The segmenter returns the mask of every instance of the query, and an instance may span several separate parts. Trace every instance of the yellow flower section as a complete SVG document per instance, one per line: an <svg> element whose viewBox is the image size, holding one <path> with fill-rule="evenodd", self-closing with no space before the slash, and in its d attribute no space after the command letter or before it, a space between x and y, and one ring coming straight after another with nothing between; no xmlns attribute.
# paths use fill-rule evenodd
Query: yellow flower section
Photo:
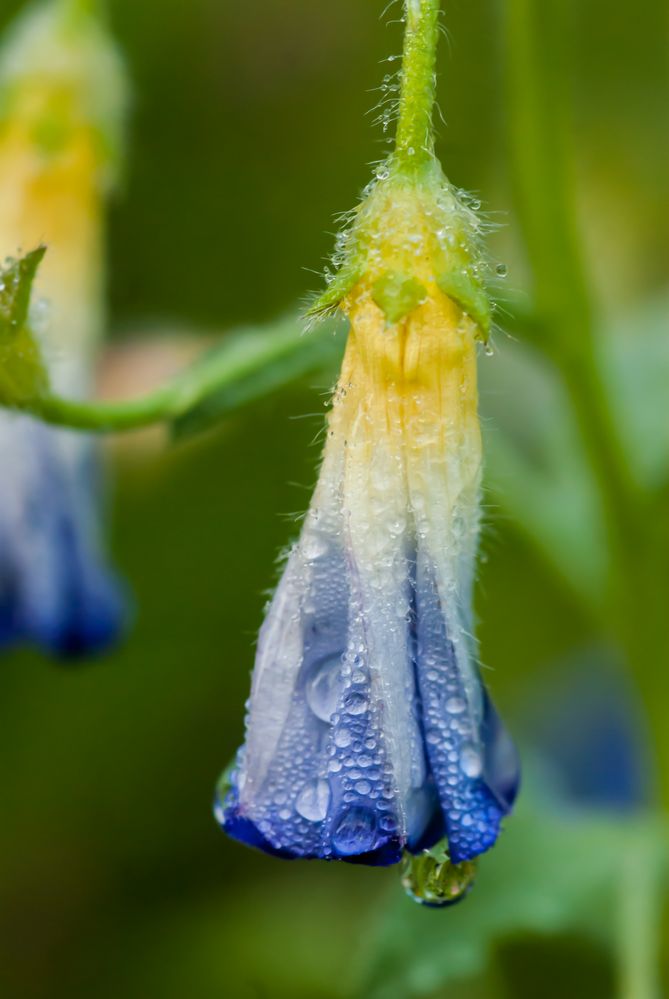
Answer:
<svg viewBox="0 0 669 999"><path fill-rule="evenodd" d="M43 242L49 247L36 282L37 296L47 300L49 308L48 319L47 354L54 360L67 359L59 378L57 363L54 372L57 389L62 392L81 390L79 383L90 362L90 355L101 326L100 310L102 271L102 193L100 189L100 156L99 139L93 128L75 120L76 104L71 94L47 92L37 87L26 87L25 91L17 96L9 115L0 124L0 255L15 256L19 249L26 251Z"/></svg>
<svg viewBox="0 0 669 999"><path fill-rule="evenodd" d="M343 306L351 325L340 381L340 392L355 395L361 411L378 425L401 436L398 446L404 451L419 452L426 447L449 456L459 452L472 474L478 475L481 451L476 374L476 326L455 303L433 286L424 302L398 323L389 326L382 311L373 301L368 287L361 283Z"/></svg>

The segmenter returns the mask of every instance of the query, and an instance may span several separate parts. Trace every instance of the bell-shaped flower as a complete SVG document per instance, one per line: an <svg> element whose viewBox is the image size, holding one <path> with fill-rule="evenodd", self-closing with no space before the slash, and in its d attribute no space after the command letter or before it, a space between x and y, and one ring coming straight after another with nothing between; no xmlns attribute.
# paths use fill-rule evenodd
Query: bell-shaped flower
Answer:
<svg viewBox="0 0 669 999"><path fill-rule="evenodd" d="M476 380L477 341L486 338L489 321L477 245L478 218L457 196L434 161L418 182L387 170L358 211L344 244L344 261L319 310L339 305L350 321L348 344L328 423L324 458L313 500L260 632L247 719L245 744L222 786L217 808L220 821L231 836L280 856L388 864L398 861L404 849L417 854L447 836L449 859L457 865L492 847L518 788L517 756L482 682L473 635L472 592L480 517L481 449Z"/></svg>
<svg viewBox="0 0 669 999"><path fill-rule="evenodd" d="M13 332L38 344L44 363L44 378L57 393L77 398L89 393L95 349L102 329L103 247L103 201L114 179L124 99L124 76L120 60L94 16L75 4L51 3L29 9L10 30L0 55L0 256L6 256L4 283L20 279L15 258L21 251L46 241L48 249L35 285L40 299ZM2 413L0 423L0 644L28 641L60 654L83 653L107 644L115 636L122 619L122 601L117 580L107 567L100 540L97 449L87 437L46 427L25 415ZM12 369L12 360L21 356L18 338L11 349L5 342L0 388L18 372L20 380L6 391L37 392L29 371ZM22 276L29 294L32 280Z"/></svg>

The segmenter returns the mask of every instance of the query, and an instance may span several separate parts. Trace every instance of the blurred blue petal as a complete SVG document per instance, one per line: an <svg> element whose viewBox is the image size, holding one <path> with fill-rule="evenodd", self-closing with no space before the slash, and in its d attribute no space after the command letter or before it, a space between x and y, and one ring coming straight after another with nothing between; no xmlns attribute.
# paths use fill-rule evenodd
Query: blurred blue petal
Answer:
<svg viewBox="0 0 669 999"><path fill-rule="evenodd" d="M77 657L99 652L113 643L124 623L124 598L119 582L106 563L99 541L96 448L90 441L40 425L26 417L4 415L0 427L0 450L4 476L0 492L0 646L31 643L56 656Z"/></svg>

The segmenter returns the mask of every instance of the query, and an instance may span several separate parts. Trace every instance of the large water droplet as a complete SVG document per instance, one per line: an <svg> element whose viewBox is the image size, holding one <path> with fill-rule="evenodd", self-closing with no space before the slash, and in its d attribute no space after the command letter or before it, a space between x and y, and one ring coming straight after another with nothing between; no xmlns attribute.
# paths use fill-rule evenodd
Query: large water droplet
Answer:
<svg viewBox="0 0 669 999"><path fill-rule="evenodd" d="M339 692L339 679L341 667L341 653L337 653L321 660L315 664L306 684L306 700L310 708L319 719L329 722L337 707Z"/></svg>
<svg viewBox="0 0 669 999"><path fill-rule="evenodd" d="M308 561L312 561L322 557L328 553L329 549L329 543L328 539L318 532L313 530L305 530L300 542L300 547L304 556Z"/></svg>
<svg viewBox="0 0 669 999"><path fill-rule="evenodd" d="M441 907L451 905L464 898L473 885L477 870L475 862L469 861L456 865L452 864L446 852L438 845L430 851L417 856L405 854L402 872L402 884L409 896L416 902L433 907Z"/></svg>
<svg viewBox="0 0 669 999"><path fill-rule="evenodd" d="M337 823L333 836L333 846L340 855L349 856L368 852L372 849L375 839L376 821L374 813L369 808L355 807L344 812Z"/></svg>
<svg viewBox="0 0 669 999"><path fill-rule="evenodd" d="M345 704L345 708L348 713L352 715L359 715L365 712L368 707L368 702L366 697L362 694L353 692L346 697Z"/></svg>
<svg viewBox="0 0 669 999"><path fill-rule="evenodd" d="M309 821L314 822L322 821L326 816L330 800L330 789L327 781L323 779L318 779L307 783L298 796L296 802L296 810L303 817Z"/></svg>
<svg viewBox="0 0 669 999"><path fill-rule="evenodd" d="M460 766L463 772L467 777L476 778L481 775L483 767L483 761L480 752L472 745L465 745L461 751L460 760Z"/></svg>
<svg viewBox="0 0 669 999"><path fill-rule="evenodd" d="M346 748L352 743L352 734L347 728L340 728L335 731L333 742L339 748Z"/></svg>

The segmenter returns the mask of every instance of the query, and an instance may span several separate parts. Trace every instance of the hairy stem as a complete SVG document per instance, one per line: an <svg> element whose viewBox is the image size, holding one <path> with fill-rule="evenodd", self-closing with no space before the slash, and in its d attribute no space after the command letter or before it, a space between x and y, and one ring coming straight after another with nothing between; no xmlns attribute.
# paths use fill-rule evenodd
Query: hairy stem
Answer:
<svg viewBox="0 0 669 999"><path fill-rule="evenodd" d="M436 58L439 29L440 0L406 0L405 9L406 25L402 63L399 108L394 165L400 172L415 172L433 157L434 143L432 118L436 94Z"/></svg>

